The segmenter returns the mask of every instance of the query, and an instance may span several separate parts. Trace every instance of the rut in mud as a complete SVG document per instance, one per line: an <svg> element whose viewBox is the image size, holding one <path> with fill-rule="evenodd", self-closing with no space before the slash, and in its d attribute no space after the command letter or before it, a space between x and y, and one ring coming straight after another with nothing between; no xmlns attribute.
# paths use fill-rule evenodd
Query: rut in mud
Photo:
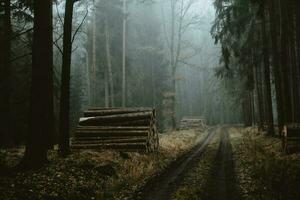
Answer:
<svg viewBox="0 0 300 200"><path fill-rule="evenodd" d="M200 199L219 200L237 200L241 199L237 186L235 172L234 167L234 163L232 149L228 128L223 128L223 129L220 135L220 142L217 155L216 155L213 166L211 170L211 174L209 178L205 187L204 191L206 191Z"/></svg>
<svg viewBox="0 0 300 200"><path fill-rule="evenodd" d="M180 182L189 169L195 165L200 158L203 153L204 153L207 146L214 136L219 132L220 128L213 127L209 132L206 138L190 152L186 155L185 155L180 158L174 163L163 173L147 184L146 185L140 195L137 196L133 199L150 200L164 200L169 199L173 193L177 188Z"/></svg>
<svg viewBox="0 0 300 200"><path fill-rule="evenodd" d="M165 172L149 182L135 199L152 200L166 200L171 199L172 194L177 190L181 182L191 169L199 162L207 147L214 137L218 136L220 137L220 141L217 154L213 162L209 177L204 186L204 193L199 195L199 199L216 200L222 199L223 200L236 200L241 199L236 185L236 181L234 167L234 163L230 139L227 127L220 127L218 128L214 128L210 130L208 136L195 148L189 153L181 158L175 163L170 166Z"/></svg>

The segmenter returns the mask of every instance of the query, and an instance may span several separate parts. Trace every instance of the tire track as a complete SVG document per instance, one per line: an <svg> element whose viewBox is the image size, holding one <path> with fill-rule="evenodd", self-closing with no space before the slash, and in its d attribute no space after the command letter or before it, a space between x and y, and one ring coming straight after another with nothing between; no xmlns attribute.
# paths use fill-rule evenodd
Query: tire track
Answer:
<svg viewBox="0 0 300 200"><path fill-rule="evenodd" d="M233 156L229 133L228 132L228 128L223 128L220 135L220 142L217 154L215 158L213 167L211 170L211 175L207 182L206 187L205 185L204 191L207 191L203 195L201 199L218 200L237 200L241 199L239 191L237 187L235 172Z"/></svg>
<svg viewBox="0 0 300 200"><path fill-rule="evenodd" d="M201 142L189 153L183 156L172 164L160 175L154 179L148 182L134 199L139 200L137 199L144 200L165 200L170 199L170 197L177 188L180 182L184 176L187 171L196 163L204 152L207 146L212 139L220 130L220 128L214 126L209 132L206 138Z"/></svg>

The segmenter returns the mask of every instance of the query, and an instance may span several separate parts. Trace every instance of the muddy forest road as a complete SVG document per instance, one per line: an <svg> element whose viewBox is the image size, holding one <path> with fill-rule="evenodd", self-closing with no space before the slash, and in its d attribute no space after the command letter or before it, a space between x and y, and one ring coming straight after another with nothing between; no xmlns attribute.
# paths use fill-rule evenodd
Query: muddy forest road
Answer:
<svg viewBox="0 0 300 200"><path fill-rule="evenodd" d="M217 200L236 200L240 199L236 188L234 168L234 164L232 156L232 149L228 129L225 125L221 127L215 127L210 129L207 137L188 153L180 158L169 166L164 172L148 182L135 198L135 199L146 200L166 200L171 199L172 194L177 190L181 182L190 170L198 164L208 145L214 137L220 137L220 141L217 154L213 162L209 178L206 182L205 189L206 193L198 199Z"/></svg>

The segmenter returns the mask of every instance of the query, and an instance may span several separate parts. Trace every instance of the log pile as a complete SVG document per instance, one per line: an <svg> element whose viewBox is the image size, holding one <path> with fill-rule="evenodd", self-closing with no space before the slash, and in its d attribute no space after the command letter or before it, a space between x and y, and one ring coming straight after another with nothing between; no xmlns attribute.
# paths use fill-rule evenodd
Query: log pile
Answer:
<svg viewBox="0 0 300 200"><path fill-rule="evenodd" d="M151 108L92 108L84 112L84 117L79 119L79 124L75 132L74 137L71 142L71 147L74 149L113 149L121 151L134 151L153 152L158 149L158 136L156 128L156 114L155 109Z"/></svg>
<svg viewBox="0 0 300 200"><path fill-rule="evenodd" d="M180 128L181 130L185 130L194 129L202 131L206 128L206 124L204 119L200 117L196 116L192 116L190 117L186 117L182 118L182 120L180 122Z"/></svg>
<svg viewBox="0 0 300 200"><path fill-rule="evenodd" d="M283 127L282 134L282 143L283 151L286 153L290 153L299 152L300 150L300 123L288 123Z"/></svg>

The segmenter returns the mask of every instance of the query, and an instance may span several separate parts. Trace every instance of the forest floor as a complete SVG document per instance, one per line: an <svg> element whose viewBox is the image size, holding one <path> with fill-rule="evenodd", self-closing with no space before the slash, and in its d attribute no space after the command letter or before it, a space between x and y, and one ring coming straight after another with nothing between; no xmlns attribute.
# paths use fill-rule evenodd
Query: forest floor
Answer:
<svg viewBox="0 0 300 200"><path fill-rule="evenodd" d="M208 200L236 200L240 199L253 200L261 199L266 200L293 200L300 199L300 192L297 188L300 184L300 154L284 155L281 150L281 140L277 138L264 136L265 134L257 131L257 128L244 128L237 126L221 126L210 131L211 137L198 145L196 156L194 151L185 156L183 161L179 162L177 166L171 166L166 172L149 182L137 197L131 199L146 199L197 200L201 199ZM185 162L188 162L184 169L181 169ZM177 173L179 169L181 173Z"/></svg>
<svg viewBox="0 0 300 200"><path fill-rule="evenodd" d="M187 152L206 137L207 132L200 132L191 130L187 131L175 131L160 135L160 148L158 154L120 153L112 151L98 151L90 150L74 151L71 155L66 158L59 158L54 150L49 152L49 164L39 170L35 170L23 172L21 171L3 174L3 169L12 167L19 163L24 153L24 148L4 150L0 150L0 199L3 200L37 200L42 199L60 200L111 199L125 199L150 179L157 174L164 170L168 165L179 157Z"/></svg>
<svg viewBox="0 0 300 200"><path fill-rule="evenodd" d="M67 159L59 158L53 150L49 152L50 163L39 170L6 174L0 173L0 200L6 200L42 200L105 199L151 199L172 200L225 199L240 199L253 200L260 199L271 200L300 199L300 153L286 155L281 152L281 144L280 139L266 136L255 128L243 128L239 126L224 125L210 128L204 132L191 131L177 131L166 134L160 135L160 148L158 154L120 153L109 151L75 151ZM12 166L19 162L22 157L24 149L0 150L0 166Z"/></svg>

